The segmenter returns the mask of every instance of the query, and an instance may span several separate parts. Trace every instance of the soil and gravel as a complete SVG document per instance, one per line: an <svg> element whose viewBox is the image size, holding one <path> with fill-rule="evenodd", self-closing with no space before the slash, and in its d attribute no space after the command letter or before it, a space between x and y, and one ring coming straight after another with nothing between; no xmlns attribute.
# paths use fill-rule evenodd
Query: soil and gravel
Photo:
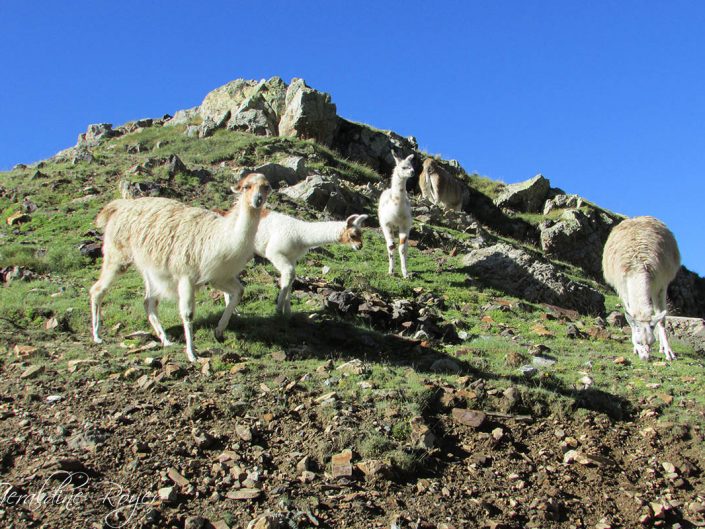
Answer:
<svg viewBox="0 0 705 529"><path fill-rule="evenodd" d="M293 378L262 374L231 352L233 370L210 372L210 362L187 368L166 357L147 360L143 366L100 379L79 374L102 359L96 345L95 359L68 364L76 377L49 367L29 374L20 362L8 362L0 379L0 471L2 478L0 524L5 527L181 527L306 528L313 527L396 528L518 528L705 527L705 488L702 440L689 427L662 422L656 405L621 420L587 409L567 416L533 416L516 403L521 398L514 387L502 391L480 377L457 375L445 386L428 385L428 399L420 416L408 418L410 434L397 458L363 459L355 449L355 437L375 429L383 437L400 414L393 406L381 420L374 404L394 391L371 389L352 403L321 383L347 359L326 362L312 372ZM500 404L482 410L469 407L478 395ZM353 369L364 369L365 361L356 359Z"/></svg>

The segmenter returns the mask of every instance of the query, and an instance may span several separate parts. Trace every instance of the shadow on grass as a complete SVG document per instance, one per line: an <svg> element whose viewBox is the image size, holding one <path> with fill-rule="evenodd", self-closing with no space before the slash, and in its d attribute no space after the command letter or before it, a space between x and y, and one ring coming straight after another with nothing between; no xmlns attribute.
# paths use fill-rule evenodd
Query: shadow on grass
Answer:
<svg viewBox="0 0 705 529"><path fill-rule="evenodd" d="M364 361L410 367L419 373L433 373L444 370L444 360L451 361L458 366L460 373L487 380L505 380L517 386L541 389L570 400L574 408L581 408L605 414L615 421L630 420L635 414L635 408L626 398L597 389L578 389L553 378L536 381L519 376L499 374L476 367L459 357L453 356L433 348L423 346L421 342L385 332L381 332L356 325L352 322L329 317L326 313L296 313L288 320L278 316L251 316L245 315L233 318L227 331L243 338L286 351L292 360L301 359L359 359ZM215 328L220 315L214 314L194 322L197 327Z"/></svg>

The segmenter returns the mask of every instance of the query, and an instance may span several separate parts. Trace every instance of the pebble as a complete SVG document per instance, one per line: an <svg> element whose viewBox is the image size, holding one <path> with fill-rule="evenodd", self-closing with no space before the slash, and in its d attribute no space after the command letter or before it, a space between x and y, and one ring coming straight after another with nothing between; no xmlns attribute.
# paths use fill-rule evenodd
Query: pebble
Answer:
<svg viewBox="0 0 705 529"><path fill-rule="evenodd" d="M165 502L172 502L177 498L177 494L174 487L163 487L158 490L159 499Z"/></svg>

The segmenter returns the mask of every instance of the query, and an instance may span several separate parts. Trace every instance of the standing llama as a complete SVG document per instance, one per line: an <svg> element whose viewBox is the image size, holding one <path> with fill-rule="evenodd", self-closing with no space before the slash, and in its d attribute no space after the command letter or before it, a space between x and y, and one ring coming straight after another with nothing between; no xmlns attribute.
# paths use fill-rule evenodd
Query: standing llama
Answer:
<svg viewBox="0 0 705 529"><path fill-rule="evenodd" d="M464 204L468 201L469 195L469 189L465 183L451 174L440 164L431 158L427 158L423 163L422 170L419 176L419 187L424 198L436 205L441 206L454 211L461 211Z"/></svg>
<svg viewBox="0 0 705 529"><path fill-rule="evenodd" d="M149 197L131 200L121 199L115 200L106 205L97 216L96 223L99 228L105 228L103 246L103 263L100 277L90 290L93 338L96 343L103 342L99 336L101 301L107 289L118 274L133 263L143 277L145 285L144 305L148 319L164 347L171 345L157 317L157 309L160 298L178 298L179 312L183 323L187 357L193 363L195 359L192 332L195 291L206 283L225 292L226 308L215 330L216 339L222 340L224 331L244 289L237 277L254 253L254 239L260 220L261 209L271 190L267 179L261 174L253 173L241 180L233 190L242 193L233 208L223 216L201 208L188 206L171 199Z"/></svg>
<svg viewBox="0 0 705 529"><path fill-rule="evenodd" d="M295 275L295 264L312 248L331 243L349 244L355 251L362 247L362 224L369 215L350 215L346 221L318 222L307 222L279 213L264 209L258 230L255 237L255 251L257 255L267 258L280 273L280 291L277 301L277 312L286 316L290 316L290 294Z"/></svg>
<svg viewBox="0 0 705 529"><path fill-rule="evenodd" d="M680 267L680 256L676 241L670 230L658 219L646 216L624 220L612 230L605 245L602 263L604 278L617 292L624 306L626 318L632 330L632 340L635 352L644 360L649 359L650 349L655 339L654 330L658 331L660 350L668 360L675 360L675 356L668 343L664 322L667 312L666 292L669 284L675 277Z"/></svg>
<svg viewBox="0 0 705 529"><path fill-rule="evenodd" d="M412 162L414 155L412 154L403 159L392 153L396 163L392 174L391 187L382 193L379 200L378 211L379 222L386 242L389 264L389 274L394 275L394 232L398 229L400 264L403 277L407 279L408 275L406 260L408 244L408 238L412 223L411 205L407 194L406 187L407 180L415 174Z"/></svg>

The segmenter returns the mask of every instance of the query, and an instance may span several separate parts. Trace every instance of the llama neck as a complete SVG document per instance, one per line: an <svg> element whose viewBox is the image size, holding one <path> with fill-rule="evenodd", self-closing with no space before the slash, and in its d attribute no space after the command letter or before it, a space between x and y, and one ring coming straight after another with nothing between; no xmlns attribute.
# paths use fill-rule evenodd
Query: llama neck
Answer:
<svg viewBox="0 0 705 529"><path fill-rule="evenodd" d="M334 221L329 222L309 222L305 223L305 227L300 234L302 243L311 248L331 243L338 242L346 226L346 222Z"/></svg>
<svg viewBox="0 0 705 529"><path fill-rule="evenodd" d="M407 179L403 178L398 175L396 171L392 175L391 185L390 188L394 194L406 195L406 183Z"/></svg>
<svg viewBox="0 0 705 529"><path fill-rule="evenodd" d="M626 279L626 298L625 302L627 305L626 309L635 319L643 321L650 319L653 313L651 294L649 286L651 282L650 278L646 272L630 275Z"/></svg>
<svg viewBox="0 0 705 529"><path fill-rule="evenodd" d="M240 234L239 241L247 241L254 244L254 234L256 233L260 219L260 210L252 208L243 196L239 201L230 211L226 216L226 221L228 226L227 231L233 233Z"/></svg>

